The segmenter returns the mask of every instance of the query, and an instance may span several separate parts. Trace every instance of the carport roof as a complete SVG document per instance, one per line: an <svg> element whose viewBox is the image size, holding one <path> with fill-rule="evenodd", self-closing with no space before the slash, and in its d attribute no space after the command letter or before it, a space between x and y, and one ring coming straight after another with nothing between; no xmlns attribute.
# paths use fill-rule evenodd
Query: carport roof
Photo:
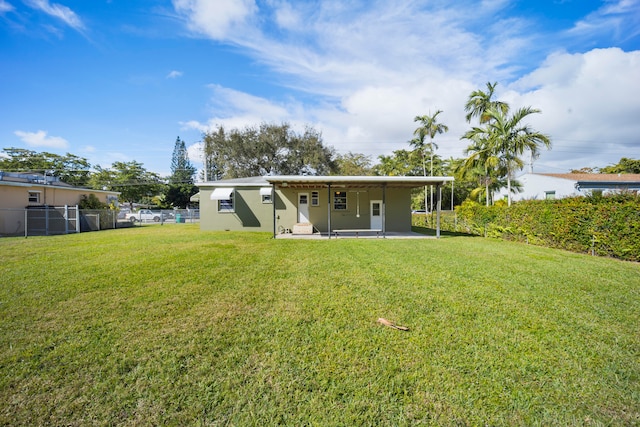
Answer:
<svg viewBox="0 0 640 427"><path fill-rule="evenodd" d="M431 177L417 176L307 176L285 175L283 176L268 176L264 177L265 180L280 187L309 187L326 186L363 187L378 187L384 185L388 187L403 187L407 188L418 187L428 185L441 185L445 183L454 181L454 177L438 176Z"/></svg>
<svg viewBox="0 0 640 427"><path fill-rule="evenodd" d="M336 187L364 188L367 187L380 187L384 185L390 188L397 188L401 187L408 188L418 187L428 185L441 185L447 182L453 182L455 178L446 176L435 176L431 177L417 176L310 176L288 175L282 175L278 176L266 176L243 178L228 179L217 181L212 181L197 183L198 187L258 187L267 186L273 184L280 188L288 187L293 188L300 188L325 187L329 185Z"/></svg>

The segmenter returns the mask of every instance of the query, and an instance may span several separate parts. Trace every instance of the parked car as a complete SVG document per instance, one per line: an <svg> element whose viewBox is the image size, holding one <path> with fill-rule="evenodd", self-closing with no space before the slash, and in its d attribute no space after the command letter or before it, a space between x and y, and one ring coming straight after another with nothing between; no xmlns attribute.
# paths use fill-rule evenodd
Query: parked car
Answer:
<svg viewBox="0 0 640 427"><path fill-rule="evenodd" d="M140 221L143 222L148 222L150 221L159 222L162 220L167 219L167 215L163 213L159 212L154 212L148 209L142 209L137 212L133 213L126 214L126 219L132 222Z"/></svg>
<svg viewBox="0 0 640 427"><path fill-rule="evenodd" d="M125 219L131 212L131 210L127 208L121 208L118 213L117 219Z"/></svg>

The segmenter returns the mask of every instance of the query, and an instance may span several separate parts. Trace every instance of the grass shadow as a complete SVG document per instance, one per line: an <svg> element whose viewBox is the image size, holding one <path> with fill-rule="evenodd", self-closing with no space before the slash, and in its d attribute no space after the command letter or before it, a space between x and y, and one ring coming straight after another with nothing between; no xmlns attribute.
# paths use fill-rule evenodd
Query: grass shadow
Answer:
<svg viewBox="0 0 640 427"><path fill-rule="evenodd" d="M441 230L440 237L480 237L480 236L472 234L460 232L456 232L448 231ZM429 236L436 236L436 230L428 227L412 226L412 231L418 233L423 234Z"/></svg>

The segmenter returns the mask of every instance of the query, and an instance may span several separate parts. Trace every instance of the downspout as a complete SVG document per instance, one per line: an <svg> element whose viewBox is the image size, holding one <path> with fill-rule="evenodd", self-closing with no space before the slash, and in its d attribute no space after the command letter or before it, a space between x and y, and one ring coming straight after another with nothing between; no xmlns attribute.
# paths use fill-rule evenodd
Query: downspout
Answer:
<svg viewBox="0 0 640 427"><path fill-rule="evenodd" d="M275 183L272 183L272 194L273 214L273 238L276 239L277 220L276 213L276 204Z"/></svg>
<svg viewBox="0 0 640 427"><path fill-rule="evenodd" d="M436 237L440 239L440 220L441 210L442 188L442 184L438 184L437 187L437 205L436 226Z"/></svg>
<svg viewBox="0 0 640 427"><path fill-rule="evenodd" d="M451 181L452 188L451 199L451 210L453 213L454 209L454 181Z"/></svg>
<svg viewBox="0 0 640 427"><path fill-rule="evenodd" d="M328 210L328 238L331 239L331 185L332 184L328 183Z"/></svg>
<svg viewBox="0 0 640 427"><path fill-rule="evenodd" d="M386 238L386 183L383 184L382 203L382 213L381 211L382 217L382 226L383 238Z"/></svg>

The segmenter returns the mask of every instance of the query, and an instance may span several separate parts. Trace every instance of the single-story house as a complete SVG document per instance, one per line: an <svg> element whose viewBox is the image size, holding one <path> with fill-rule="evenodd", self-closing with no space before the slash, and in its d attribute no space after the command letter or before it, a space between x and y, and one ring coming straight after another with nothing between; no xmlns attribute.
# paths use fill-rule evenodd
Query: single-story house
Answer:
<svg viewBox="0 0 640 427"><path fill-rule="evenodd" d="M24 227L24 210L51 207L77 206L83 196L95 195L101 202L108 204L113 202L117 205L119 192L97 190L75 187L61 181L56 177L48 176L38 173L17 173L0 171L0 235L14 235L17 228Z"/></svg>
<svg viewBox="0 0 640 427"><path fill-rule="evenodd" d="M431 185L436 187L438 196L444 183L453 181L453 177L379 176L266 176L260 177L232 179L199 183L200 193L201 230L225 230L270 231L275 235L286 233L303 234L320 233L328 235L338 232L359 232L372 231L384 236L386 232L411 232L411 192L413 188ZM439 219L440 207L438 202L437 211ZM436 233L439 237L439 226Z"/></svg>
<svg viewBox="0 0 640 427"><path fill-rule="evenodd" d="M608 192L624 190L629 191L640 191L640 174L594 174L572 173L563 174L551 173L526 173L515 179L522 185L522 191L512 195L512 201L535 199L542 200L589 195L593 190ZM502 189L496 196L496 200L507 197L507 189Z"/></svg>

